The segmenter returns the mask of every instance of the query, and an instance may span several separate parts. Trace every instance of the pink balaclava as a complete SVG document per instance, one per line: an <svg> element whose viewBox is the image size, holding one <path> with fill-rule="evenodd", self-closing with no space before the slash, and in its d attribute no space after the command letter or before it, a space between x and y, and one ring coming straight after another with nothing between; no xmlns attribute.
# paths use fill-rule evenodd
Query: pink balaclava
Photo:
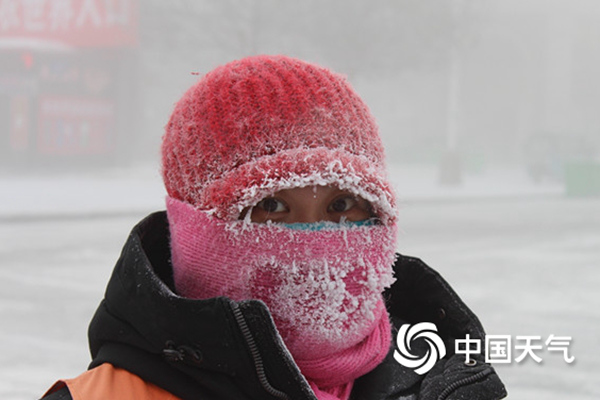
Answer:
<svg viewBox="0 0 600 400"><path fill-rule="evenodd" d="M255 56L232 62L210 72L188 90L176 105L163 138L163 176L168 194L167 211L170 227L173 270L176 291L183 296L196 299L226 296L238 301L260 299L268 306L283 341L319 399L348 399L355 379L371 370L385 358L391 342L389 319L380 293L393 282L392 270L396 236L396 208L394 195L386 178L383 147L374 120L367 107L343 77L319 66L284 56ZM333 186L369 200L377 217L376 223L359 225L327 223L312 229L295 229L274 223L258 224L240 218L242 211L280 190L317 185Z"/></svg>

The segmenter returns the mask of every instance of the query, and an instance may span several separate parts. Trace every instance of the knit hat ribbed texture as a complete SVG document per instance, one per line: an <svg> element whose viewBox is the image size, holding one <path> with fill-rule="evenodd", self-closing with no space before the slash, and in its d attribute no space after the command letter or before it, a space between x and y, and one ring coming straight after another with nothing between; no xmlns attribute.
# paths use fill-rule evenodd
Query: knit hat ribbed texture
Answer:
<svg viewBox="0 0 600 400"><path fill-rule="evenodd" d="M231 62L208 73L187 91L176 105L166 128L162 148L163 178L169 196L209 212L222 219L231 220L238 218L243 209L280 190L311 185L334 185L343 190L348 190L370 201L384 222L395 219L395 198L386 178L383 147L375 121L368 108L343 77L319 66L285 56L254 56Z"/></svg>

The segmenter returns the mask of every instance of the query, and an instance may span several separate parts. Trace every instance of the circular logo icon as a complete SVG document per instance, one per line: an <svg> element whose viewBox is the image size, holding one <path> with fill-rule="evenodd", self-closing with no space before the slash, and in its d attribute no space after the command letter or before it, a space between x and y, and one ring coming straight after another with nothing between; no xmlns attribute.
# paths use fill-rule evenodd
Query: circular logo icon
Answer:
<svg viewBox="0 0 600 400"><path fill-rule="evenodd" d="M437 333L437 329L434 323L426 322L422 322L414 325L406 324L402 325L399 330L396 338L397 350L394 351L394 359L403 366L413 369L417 374L422 375L431 370L437 361L446 355L446 349L444 343ZM411 353L411 343L418 338L423 338L427 343L429 348L424 356L420 357Z"/></svg>

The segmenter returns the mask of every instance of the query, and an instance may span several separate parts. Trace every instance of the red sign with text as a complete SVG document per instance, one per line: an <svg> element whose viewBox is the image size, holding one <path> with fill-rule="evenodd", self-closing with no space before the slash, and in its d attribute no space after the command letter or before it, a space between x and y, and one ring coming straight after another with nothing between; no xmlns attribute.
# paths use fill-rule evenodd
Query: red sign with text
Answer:
<svg viewBox="0 0 600 400"><path fill-rule="evenodd" d="M138 13L138 0L0 0L0 41L13 40L33 40L43 42L55 42L76 47L114 47L133 46L137 44Z"/></svg>

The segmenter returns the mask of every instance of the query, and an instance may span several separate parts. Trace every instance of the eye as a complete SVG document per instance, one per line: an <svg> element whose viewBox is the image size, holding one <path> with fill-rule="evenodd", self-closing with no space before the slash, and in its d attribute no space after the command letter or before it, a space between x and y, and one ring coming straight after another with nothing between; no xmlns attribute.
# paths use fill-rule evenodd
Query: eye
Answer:
<svg viewBox="0 0 600 400"><path fill-rule="evenodd" d="M257 205L257 207L269 213L274 213L283 212L287 211L287 207L284 202L275 198L269 197L271 198L266 198L260 201Z"/></svg>
<svg viewBox="0 0 600 400"><path fill-rule="evenodd" d="M350 210L357 204L357 200L353 197L349 196L344 196L333 200L328 207L328 212L342 213Z"/></svg>

